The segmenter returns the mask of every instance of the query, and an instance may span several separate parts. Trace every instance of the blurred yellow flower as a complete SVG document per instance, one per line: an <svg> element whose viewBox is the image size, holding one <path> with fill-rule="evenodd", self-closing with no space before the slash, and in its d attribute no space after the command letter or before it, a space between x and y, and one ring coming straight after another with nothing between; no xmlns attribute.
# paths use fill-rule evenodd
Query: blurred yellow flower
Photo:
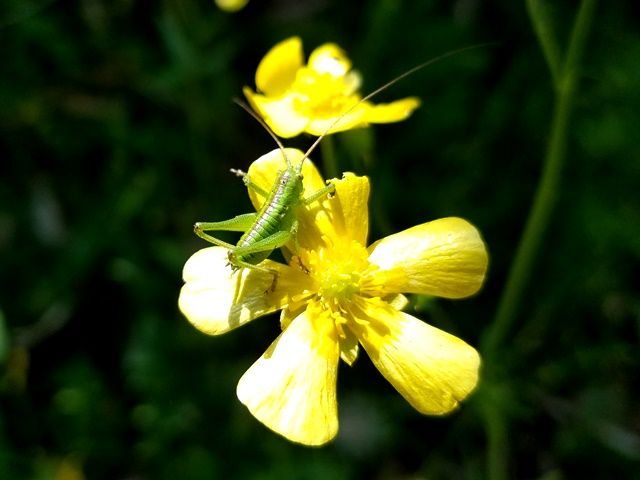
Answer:
<svg viewBox="0 0 640 480"><path fill-rule="evenodd" d="M297 251L287 265L266 259L263 265L278 272L277 285L272 290L272 274L242 268L235 272L229 267L226 248L210 247L197 252L187 261L183 272L185 284L180 293L179 304L181 311L196 328L208 334L222 334L265 314L280 310L282 333L240 379L237 389L238 398L260 422L290 440L307 445L321 445L331 440L338 431L336 386L339 357L350 365L356 360L360 344L381 373L413 407L423 414L441 415L453 410L477 385L480 362L478 353L468 344L401 311L406 304L405 292L461 299L477 292L484 280L488 259L485 246L477 230L464 219L446 218L422 224L379 240L367 248L369 179L347 173L341 180L332 180L335 186L335 196L298 209ZM275 150L255 161L247 172L253 182L267 191L285 163L281 151ZM307 159L302 169L306 197L324 186L324 181L313 164ZM300 150L284 149L293 165L299 165L305 155ZM258 208L264 199L250 189L251 202Z"/></svg>
<svg viewBox="0 0 640 480"><path fill-rule="evenodd" d="M331 133L365 126L371 123L390 123L406 119L420 104L419 98L411 97L385 104L375 105L367 101L358 104L362 98L358 91L361 84L360 74L351 69L351 62L337 45L328 43L316 48L311 54L307 65L303 65L302 41L297 37L292 37L275 45L261 61L256 72L255 80L258 94L246 86L243 91L250 104L279 137L289 138L305 132L318 136L326 132L331 127ZM332 124L352 108L337 124Z"/></svg>
<svg viewBox="0 0 640 480"><path fill-rule="evenodd" d="M245 7L249 0L215 0L216 5L222 10L229 12L235 12L240 10Z"/></svg>

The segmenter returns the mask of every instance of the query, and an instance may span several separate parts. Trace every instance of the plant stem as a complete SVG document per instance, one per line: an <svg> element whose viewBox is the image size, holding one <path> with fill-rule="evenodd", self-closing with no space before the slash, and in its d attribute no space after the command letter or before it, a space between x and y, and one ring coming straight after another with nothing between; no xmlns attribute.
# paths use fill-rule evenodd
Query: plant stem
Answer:
<svg viewBox="0 0 640 480"><path fill-rule="evenodd" d="M507 451L508 445L508 430L503 412L497 408L487 405L483 412L487 434L488 443L487 448L487 478L493 480L508 480L509 477L508 472Z"/></svg>
<svg viewBox="0 0 640 480"><path fill-rule="evenodd" d="M577 87L578 65L583 51L595 6L596 0L584 0L580 7L571 37L564 65L556 86L556 98L550 134L541 177L530 213L498 306L496 316L485 338L483 349L486 355L492 355L504 340L512 326L537 253L558 196L563 163L566 155L567 131L574 98ZM534 16L532 22L538 21L540 17Z"/></svg>
<svg viewBox="0 0 640 480"><path fill-rule="evenodd" d="M485 336L482 346L486 364L493 373L500 364L497 353L514 325L518 308L530 277L535 258L550 220L560 189L561 173L566 154L568 126L577 87L579 63L582 55L595 9L596 0L585 0L581 3L572 32L563 66L559 65L556 44L546 23L547 19L545 7L536 0L527 0L530 18L553 77L556 96L549 140L545 156L543 169L531 209L499 302L494 320ZM491 402L483 406L483 412L488 443L487 460L488 479L496 480L508 480L509 451L508 416L499 403ZM490 379L499 386L501 382L507 382L503 373Z"/></svg>
<svg viewBox="0 0 640 480"><path fill-rule="evenodd" d="M553 33L551 20L552 14L549 10L546 0L526 0L527 10L534 30L550 71L555 86L557 87L559 80L562 61L557 41Z"/></svg>

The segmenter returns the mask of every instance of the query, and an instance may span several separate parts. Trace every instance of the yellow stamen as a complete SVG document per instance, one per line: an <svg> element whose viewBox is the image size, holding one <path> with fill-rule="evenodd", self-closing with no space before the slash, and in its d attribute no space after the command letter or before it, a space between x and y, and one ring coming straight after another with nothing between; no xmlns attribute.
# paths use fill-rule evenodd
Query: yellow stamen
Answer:
<svg viewBox="0 0 640 480"><path fill-rule="evenodd" d="M305 262L309 267L309 272L317 285L316 295L323 307L331 312L336 324L344 324L349 305L357 295L361 294L363 281L368 274L370 265L367 259L367 250L355 241L341 249L329 248L322 248L315 251L305 252Z"/></svg>

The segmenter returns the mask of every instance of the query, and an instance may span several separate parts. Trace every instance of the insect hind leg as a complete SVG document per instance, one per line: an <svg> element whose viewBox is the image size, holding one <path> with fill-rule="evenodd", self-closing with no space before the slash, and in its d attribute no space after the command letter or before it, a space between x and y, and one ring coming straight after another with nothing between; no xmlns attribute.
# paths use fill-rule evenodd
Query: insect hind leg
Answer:
<svg viewBox="0 0 640 480"><path fill-rule="evenodd" d="M201 238L216 245L230 249L234 249L235 245L222 241L204 232L209 231L232 231L243 232L250 228L253 224L257 215L256 213L249 213L247 214L239 215L231 219L217 222L198 222L194 224L194 233Z"/></svg>

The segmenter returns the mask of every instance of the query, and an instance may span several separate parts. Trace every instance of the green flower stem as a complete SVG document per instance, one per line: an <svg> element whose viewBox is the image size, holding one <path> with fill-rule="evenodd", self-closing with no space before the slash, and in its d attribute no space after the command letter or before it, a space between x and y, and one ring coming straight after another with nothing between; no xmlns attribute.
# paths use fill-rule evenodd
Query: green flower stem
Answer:
<svg viewBox="0 0 640 480"><path fill-rule="evenodd" d="M556 96L550 134L541 177L530 213L501 297L494 320L482 344L488 374L492 376L491 381L499 385L504 374L495 371L501 366L496 354L515 323L516 315L537 254L560 190L561 172L566 154L568 126L577 88L579 61L583 53L595 8L596 0L583 0L574 25L564 63L560 68L555 42L548 27L546 11L539 0L527 0L529 14L553 77ZM509 476L508 414L497 404L490 402L483 409L488 444L487 457L487 475L491 480L507 480Z"/></svg>
<svg viewBox="0 0 640 480"><path fill-rule="evenodd" d="M335 144L333 135L326 135L323 139L320 145L325 171L325 178L329 179L336 178L340 178L340 174L337 157L335 151Z"/></svg>
<svg viewBox="0 0 640 480"><path fill-rule="evenodd" d="M562 61L560 51L555 37L552 30L552 15L550 11L546 0L526 0L527 10L544 56L546 60L555 86L559 83L561 64Z"/></svg>
<svg viewBox="0 0 640 480"><path fill-rule="evenodd" d="M558 196L562 169L566 154L567 133L570 116L577 87L578 65L584 49L595 7L596 0L583 0L572 33L564 65L556 84L556 98L549 141L544 162L543 170L530 213L498 306L496 316L485 338L483 348L485 355L491 356L500 346L513 326L518 307L521 302L533 264ZM537 22L543 18L537 14L531 17L536 33L547 29L535 26Z"/></svg>
<svg viewBox="0 0 640 480"><path fill-rule="evenodd" d="M500 410L488 404L483 411L488 443L487 446L487 478L493 480L509 480L507 457L508 435L508 430L505 417Z"/></svg>

